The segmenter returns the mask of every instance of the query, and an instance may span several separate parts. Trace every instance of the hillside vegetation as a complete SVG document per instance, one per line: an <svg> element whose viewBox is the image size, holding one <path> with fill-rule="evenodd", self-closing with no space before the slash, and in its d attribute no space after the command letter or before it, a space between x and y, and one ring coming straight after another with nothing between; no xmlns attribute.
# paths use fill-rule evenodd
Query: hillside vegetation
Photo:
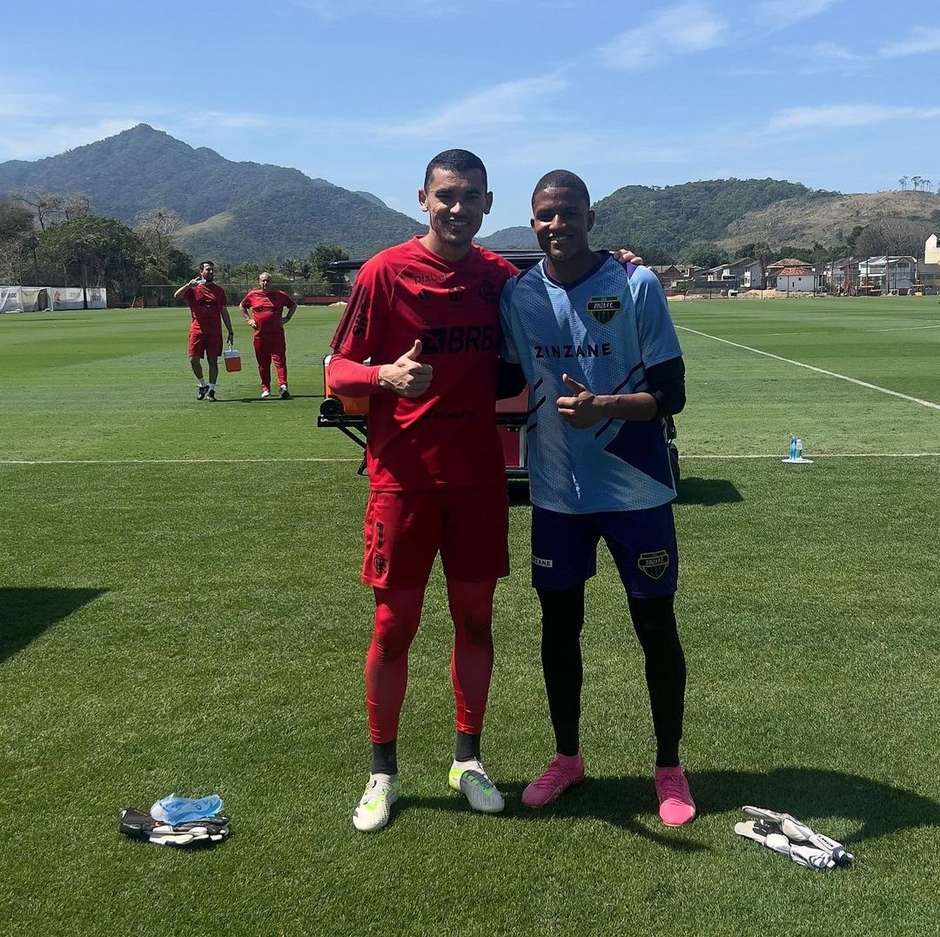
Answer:
<svg viewBox="0 0 940 937"><path fill-rule="evenodd" d="M298 170L273 165L230 161L209 148L195 148L143 123L115 136L41 160L0 162L0 195L26 189L49 192L83 192L90 197L94 211L132 224L140 212L155 208L171 209L189 224L178 235L178 244L189 252L210 255L223 262L284 257L309 251L316 243L337 243L353 254L367 254L423 230L419 222L389 208L368 193L354 193L321 179L312 179Z"/></svg>

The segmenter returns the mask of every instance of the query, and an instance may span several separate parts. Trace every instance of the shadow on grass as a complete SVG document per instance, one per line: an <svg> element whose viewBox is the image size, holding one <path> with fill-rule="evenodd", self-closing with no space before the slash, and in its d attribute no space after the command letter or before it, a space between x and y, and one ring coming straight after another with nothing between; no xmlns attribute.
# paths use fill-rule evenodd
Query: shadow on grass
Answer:
<svg viewBox="0 0 940 937"><path fill-rule="evenodd" d="M21 650L55 623L66 618L107 591L103 589L87 588L22 588L0 587L0 664Z"/></svg>
<svg viewBox="0 0 940 937"><path fill-rule="evenodd" d="M747 804L787 812L810 823L816 817L828 818L819 830L849 845L917 827L940 827L940 804L919 795L856 775L820 769L787 767L761 772L723 771L690 772L689 779L700 815L729 813L729 832L736 821L743 818L739 808ZM506 797L506 808L500 817L525 822L540 822L553 819L592 819L604 821L666 848L682 852L702 851L710 848L695 839L695 823L676 831L661 827L650 777L623 776L589 778L550 806L539 810L523 807L520 799L525 783L512 781L499 784ZM463 811L468 809L462 796L445 797L402 797L399 810L411 807ZM838 817L850 821L840 828Z"/></svg>
<svg viewBox="0 0 940 937"><path fill-rule="evenodd" d="M261 403L282 402L275 391L270 398L262 399L259 392L258 396L238 398L219 398L214 402L219 403ZM291 394L291 397L282 403L288 403L292 400L313 399L322 399L322 395L314 394Z"/></svg>
<svg viewBox="0 0 940 937"><path fill-rule="evenodd" d="M690 504L708 506L731 503L742 502L743 498L739 491L732 482L722 479L707 479L695 477L683 477L679 483L676 504Z"/></svg>
<svg viewBox="0 0 940 937"><path fill-rule="evenodd" d="M508 491L510 507L531 507L529 483L528 480L522 479L508 479Z"/></svg>

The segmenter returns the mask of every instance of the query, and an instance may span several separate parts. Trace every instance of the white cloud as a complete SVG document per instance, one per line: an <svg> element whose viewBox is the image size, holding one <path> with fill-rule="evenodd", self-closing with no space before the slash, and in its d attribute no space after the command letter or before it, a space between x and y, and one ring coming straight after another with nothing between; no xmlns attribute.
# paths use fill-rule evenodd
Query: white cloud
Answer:
<svg viewBox="0 0 940 937"><path fill-rule="evenodd" d="M926 29L920 28L912 31L907 38L897 41L889 42L881 46L878 53L880 57L888 58L901 57L936 52L940 52L940 28Z"/></svg>
<svg viewBox="0 0 940 937"><path fill-rule="evenodd" d="M816 16L835 4L840 0L762 0L757 7L757 12L760 18L774 18L783 21L778 25L782 28L796 22Z"/></svg>
<svg viewBox="0 0 940 937"><path fill-rule="evenodd" d="M776 112L769 121L768 130L775 132L814 129L828 129L870 125L892 121L940 118L940 107L925 107L893 106L863 103L820 106L808 106L782 109Z"/></svg>
<svg viewBox="0 0 940 937"><path fill-rule="evenodd" d="M60 101L55 95L35 93L23 93L0 90L0 117L6 118L27 117L38 117L47 115Z"/></svg>
<svg viewBox="0 0 940 937"><path fill-rule="evenodd" d="M81 124L60 123L36 125L26 124L19 127L8 127L0 140L0 159L33 159L57 155L69 149L92 143L130 128L142 121L135 118L108 118Z"/></svg>
<svg viewBox="0 0 940 937"><path fill-rule="evenodd" d="M854 63L864 60L864 57L834 42L824 41L813 45L806 50L807 55L818 60L827 60L837 63Z"/></svg>
<svg viewBox="0 0 940 937"><path fill-rule="evenodd" d="M478 134L501 129L536 119L544 99L561 92L569 85L566 80L557 77L545 76L500 83L470 94L424 117L406 121L370 124L369 131L382 136L424 139L446 136Z"/></svg>
<svg viewBox="0 0 940 937"><path fill-rule="evenodd" d="M720 45L727 24L711 6L698 0L688 0L683 3L664 9L640 26L624 31L600 49L605 63L609 67L622 70L648 68L676 54L700 52Z"/></svg>

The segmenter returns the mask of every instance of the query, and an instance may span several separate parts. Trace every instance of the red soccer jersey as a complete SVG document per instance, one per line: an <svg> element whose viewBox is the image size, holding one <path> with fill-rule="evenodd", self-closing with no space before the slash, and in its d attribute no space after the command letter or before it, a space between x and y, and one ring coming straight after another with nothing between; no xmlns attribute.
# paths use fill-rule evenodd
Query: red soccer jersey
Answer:
<svg viewBox="0 0 940 937"><path fill-rule="evenodd" d="M282 309L292 306L292 299L286 292L279 290L273 290L266 292L260 289L253 289L247 293L241 303L243 309L250 310L257 324L259 333L283 331L283 324L281 316Z"/></svg>
<svg viewBox="0 0 940 937"><path fill-rule="evenodd" d="M226 295L222 287L214 283L205 283L192 286L185 295L191 311L192 328L196 328L206 334L221 333L221 314L227 303Z"/></svg>
<svg viewBox="0 0 940 937"><path fill-rule="evenodd" d="M519 271L498 255L474 245L466 256L454 264L430 252L417 237L377 254L361 268L344 314L332 341L333 351L358 362L370 357L372 366L393 363L420 338L423 347L420 360L434 367L430 388L418 398L406 398L385 390L372 394L368 419L367 460L371 489L392 491L481 486L503 483L504 471L502 451L495 424L496 375L499 346L499 297L505 281Z"/></svg>

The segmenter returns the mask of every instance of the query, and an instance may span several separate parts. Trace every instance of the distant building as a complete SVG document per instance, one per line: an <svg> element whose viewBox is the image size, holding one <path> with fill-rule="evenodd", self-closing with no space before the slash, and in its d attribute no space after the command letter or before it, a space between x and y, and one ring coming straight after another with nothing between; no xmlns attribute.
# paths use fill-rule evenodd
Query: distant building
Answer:
<svg viewBox="0 0 940 937"><path fill-rule="evenodd" d="M940 291L940 246L937 234L932 234L925 243L924 262L918 264L917 287L928 293L935 294Z"/></svg>
<svg viewBox="0 0 940 937"><path fill-rule="evenodd" d="M760 262L752 258L740 258L725 264L721 264L708 270L706 279L713 282L718 281L727 283L729 287L741 289L763 289L763 272Z"/></svg>
<svg viewBox="0 0 940 937"><path fill-rule="evenodd" d="M924 264L940 264L940 244L938 244L938 234L933 234L927 240L925 244L925 249Z"/></svg>
<svg viewBox="0 0 940 937"><path fill-rule="evenodd" d="M858 283L858 260L853 257L845 257L824 263L820 263L815 266L817 289L833 293L853 293Z"/></svg>
<svg viewBox="0 0 940 937"><path fill-rule="evenodd" d="M911 256L882 256L870 257L858 263L860 285L882 290L884 293L896 291L908 293L917 279L917 260Z"/></svg>
<svg viewBox="0 0 940 937"><path fill-rule="evenodd" d="M668 265L651 265L650 268L658 277L664 289L676 289L680 283L692 280L699 269L695 266L685 265L670 264Z"/></svg>
<svg viewBox="0 0 940 937"><path fill-rule="evenodd" d="M787 266L775 271L776 277L776 291L785 293L802 292L816 292L816 275L812 266L808 264L802 263L797 265Z"/></svg>

